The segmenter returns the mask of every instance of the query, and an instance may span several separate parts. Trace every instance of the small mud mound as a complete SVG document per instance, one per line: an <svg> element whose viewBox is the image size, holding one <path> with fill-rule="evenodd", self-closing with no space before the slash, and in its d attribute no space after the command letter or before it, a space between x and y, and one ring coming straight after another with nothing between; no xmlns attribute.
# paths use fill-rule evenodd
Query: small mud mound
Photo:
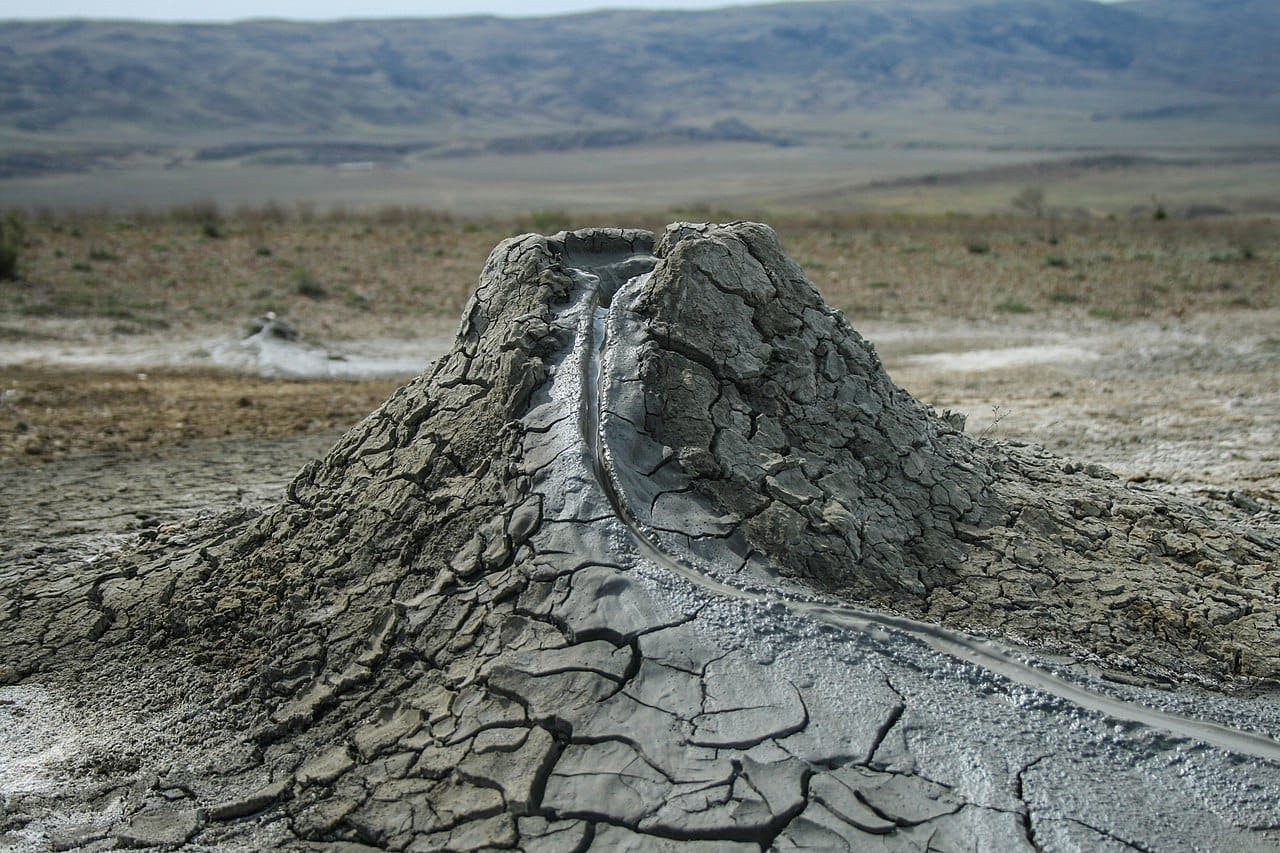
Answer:
<svg viewBox="0 0 1280 853"><path fill-rule="evenodd" d="M383 344L365 352L343 352L308 341L296 326L271 311L246 325L244 337L214 342L190 355L187 359L194 363L206 363L220 369L246 374L285 378L403 378L419 371L427 353L435 349L428 340L409 346L392 346L389 352Z"/></svg>
<svg viewBox="0 0 1280 853"><path fill-rule="evenodd" d="M657 849L703 841L711 849L941 849L1133 846L1266 846L1280 823L1280 710L1266 703L1117 687L1027 661L953 629L1010 635L1128 672L1135 680L1190 679L1216 686L1277 676L1275 543L1033 448L977 445L890 382L871 347L823 302L765 225L672 226L664 236L608 229L508 239L491 254L450 352L299 473L283 504L158 529L126 553L0 571L0 664L11 704L79 726L113 748L23 757L26 777L70 781L1 791L11 805L0 840L43 845L291 847L344 844L353 849Z"/></svg>

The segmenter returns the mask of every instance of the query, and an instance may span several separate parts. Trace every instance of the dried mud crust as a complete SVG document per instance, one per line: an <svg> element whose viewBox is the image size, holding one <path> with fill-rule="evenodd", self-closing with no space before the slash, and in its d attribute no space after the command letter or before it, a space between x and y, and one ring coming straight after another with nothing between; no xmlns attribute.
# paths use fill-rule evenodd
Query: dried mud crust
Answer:
<svg viewBox="0 0 1280 853"><path fill-rule="evenodd" d="M971 629L1001 631L1042 646L1100 656L1110 664L1178 675L1280 677L1280 578L1276 572L1277 542L1254 531L1222 523L1194 504L1128 486L1100 466L1059 459L1031 446L975 444L890 381L872 347L831 310L764 229L745 225L733 229L673 228L659 252L666 262L640 287L619 296L617 326L639 365L639 383L617 377L615 411L619 444L638 427L646 453L659 461L645 477L626 476L649 527L693 541L735 536L782 571L849 598ZM681 537L709 517L715 528Z"/></svg>
<svg viewBox="0 0 1280 853"><path fill-rule="evenodd" d="M113 545L124 545L133 537L156 538L163 528L188 521L191 517L237 506L251 507L278 502L297 468L327 451L341 434L330 431L290 438L196 441L176 448L160 446L149 452L134 454L90 454L49 461L37 466L0 461L0 489L5 497L0 505L0 564L5 565L8 584L20 573L39 575L68 563L79 563Z"/></svg>
<svg viewBox="0 0 1280 853"><path fill-rule="evenodd" d="M1244 736L1194 723L1161 734L1156 694L1111 702L1116 718L940 655L889 620L859 630L809 618L794 602L839 610L824 591L960 625L1027 633L1058 651L1081 651L1142 676L1274 676L1274 543L1028 448L979 448L886 380L873 350L824 305L763 225L674 226L657 246L647 232L606 230L508 239L491 254L450 354L393 396L295 479L281 505L196 520L89 563L9 573L0 587L2 677L81 704L83 720L132 740L110 759L63 766L66 787L12 793L1 833L34 845L292 847L339 844L387 849L652 849L675 843L719 849L1022 848L1215 843L1250 847L1276 843L1279 748L1264 735L1280 716L1263 707ZM1168 618L1161 605L1204 608L1204 621ZM1239 727L1242 714L1225 703L1210 714Z"/></svg>

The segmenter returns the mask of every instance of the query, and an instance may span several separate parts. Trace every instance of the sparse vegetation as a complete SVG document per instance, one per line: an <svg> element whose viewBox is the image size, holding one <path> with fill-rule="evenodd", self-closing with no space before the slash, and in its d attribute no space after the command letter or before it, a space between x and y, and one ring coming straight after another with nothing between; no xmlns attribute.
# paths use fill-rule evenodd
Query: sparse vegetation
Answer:
<svg viewBox="0 0 1280 853"><path fill-rule="evenodd" d="M0 219L0 280L16 279L18 275L18 266L24 243L25 235L25 228L21 219L14 213L10 212Z"/></svg>
<svg viewBox="0 0 1280 853"><path fill-rule="evenodd" d="M992 413L990 422L976 437L977 441L982 442L999 427L1000 423L1011 413L1010 409L1001 406L997 404L992 407Z"/></svg>
<svg viewBox="0 0 1280 853"><path fill-rule="evenodd" d="M1012 198L1012 205L1015 211L1039 219L1045 215L1045 192L1042 186L1025 186Z"/></svg>
<svg viewBox="0 0 1280 853"><path fill-rule="evenodd" d="M294 288L299 295L312 299L322 299L328 295L326 288L315 274L305 267L301 267L294 270L292 274L292 280Z"/></svg>
<svg viewBox="0 0 1280 853"><path fill-rule="evenodd" d="M180 335L214 323L222 334L267 311L276 311L319 340L398 335L419 337L426 328L452 330L489 251L504 237L532 229L532 215L466 219L423 209L392 207L368 212L305 210L277 205L239 208L221 218L222 239L207 239L188 207L174 212L44 214L18 217L26 229L21 273L28 286L7 287L0 308L0 333L28 337L61 332L67 318L86 318L96 334L137 335L171 327ZM807 216L709 209L626 214L564 213L575 225L608 222L656 229L675 219L763 218L776 228L789 255L805 259L805 272L832 305L845 310L856 328L871 319L928 323L944 318L994 318L1040 329L1087 318L1120 324L1137 317L1172 318L1198 313L1251 312L1280 309L1272 259L1280 258L1280 223L1259 219L1171 219L1155 224L1147 210L1111 220L1064 220L1059 248L1028 235L1026 218L821 213ZM133 447L88 418L79 434L89 443L50 449L43 459L76 449ZM254 391L252 407L240 407L241 379L226 379L224 403L238 411L268 412L266 391ZM949 374L927 396L945 407L965 404L962 386ZM191 424L144 440L174 441L222 434L224 420L214 419L211 433ZM330 413L328 384L309 392L311 412ZM366 411L387 393L383 387L353 403L350 412ZM1070 259L1065 271L1049 267L1049 257ZM967 250L976 238L991 248L983 254ZM112 253L118 259L90 261L91 251ZM310 429L304 419L291 422L290 431ZM56 393L70 395L77 384L67 382ZM93 382L117 389L109 376ZM1247 318L1255 327L1270 315ZM985 400L1009 399L1004 390Z"/></svg>
<svg viewBox="0 0 1280 853"><path fill-rule="evenodd" d="M120 259L119 255L101 246L91 245L87 254L89 261L116 261Z"/></svg>
<svg viewBox="0 0 1280 853"><path fill-rule="evenodd" d="M300 210L275 204L218 215L223 238L207 239L198 223L212 215L210 207L185 207L172 212L49 214L27 218L21 274L40 286L11 291L3 310L20 317L128 314L130 328L151 329L156 321L187 324L236 322L273 309L308 327L336 334L412 333L423 316L457 317L490 250L502 238L543 225L542 231L606 221L657 229L677 218L764 218L777 228L789 253L805 260L805 271L832 304L859 316L899 319L938 315L977 317L1034 312L1115 318L1174 315L1196 310L1261 309L1280 305L1272 264L1257 262L1280 252L1280 224L1259 220L1170 220L1155 224L1146 215L1123 219L1064 221L1059 247L1025 238L1026 218L850 214L781 215L764 211L661 211L631 216L542 212L509 218L466 219L414 208L390 207L367 212ZM975 240L989 248L983 253L968 248Z"/></svg>
<svg viewBox="0 0 1280 853"><path fill-rule="evenodd" d="M1031 313L1033 309L1024 303L1016 300L1006 300L997 303L993 306L994 310L1001 313L1022 314Z"/></svg>
<svg viewBox="0 0 1280 853"><path fill-rule="evenodd" d="M0 459L37 461L80 452L133 452L200 439L224 439L233 435L250 435L257 439L286 436L349 425L379 404L400 383L395 380L330 381L325 383L214 374L64 371L19 367L6 370L6 385L23 389L0 412ZM14 421L27 427L13 429ZM121 324L126 334L131 324Z"/></svg>
<svg viewBox="0 0 1280 853"><path fill-rule="evenodd" d="M198 226L205 237L211 239L220 239L224 236L223 231L223 215L220 207L217 202L211 199L207 199L187 205L173 208L171 215L180 220L185 219L192 222Z"/></svg>
<svg viewBox="0 0 1280 853"><path fill-rule="evenodd" d="M554 233L572 227L572 221L570 215L565 210L538 210L531 213L529 219L533 230L542 233Z"/></svg>

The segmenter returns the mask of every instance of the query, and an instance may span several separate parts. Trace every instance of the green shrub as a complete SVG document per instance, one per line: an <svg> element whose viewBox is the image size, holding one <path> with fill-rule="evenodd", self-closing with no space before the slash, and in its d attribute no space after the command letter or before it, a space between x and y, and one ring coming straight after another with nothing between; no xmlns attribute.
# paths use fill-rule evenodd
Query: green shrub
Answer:
<svg viewBox="0 0 1280 853"><path fill-rule="evenodd" d="M555 209L549 210L535 210L530 213L530 220L534 229L542 233L551 234L568 228L570 224L570 216L566 211Z"/></svg>
<svg viewBox="0 0 1280 853"><path fill-rule="evenodd" d="M1252 261L1256 256L1255 250L1248 244L1235 245L1230 251L1217 251L1210 254L1208 258L1209 262L1217 264L1222 264Z"/></svg>
<svg viewBox="0 0 1280 853"><path fill-rule="evenodd" d="M21 220L15 213L8 213L0 221L0 280L16 279L18 275L18 268L25 235L25 229Z"/></svg>
<svg viewBox="0 0 1280 853"><path fill-rule="evenodd" d="M1001 301L994 306L994 310L998 312L1005 313L1022 314L1031 313L1032 309L1024 303L1016 301Z"/></svg>
<svg viewBox="0 0 1280 853"><path fill-rule="evenodd" d="M16 247L8 243L0 244L0 280L16 279L18 275L18 264L20 253Z"/></svg>
<svg viewBox="0 0 1280 853"><path fill-rule="evenodd" d="M293 283L296 291L299 295L312 299L320 299L327 296L327 291L319 279L309 269L298 267L292 274Z"/></svg>

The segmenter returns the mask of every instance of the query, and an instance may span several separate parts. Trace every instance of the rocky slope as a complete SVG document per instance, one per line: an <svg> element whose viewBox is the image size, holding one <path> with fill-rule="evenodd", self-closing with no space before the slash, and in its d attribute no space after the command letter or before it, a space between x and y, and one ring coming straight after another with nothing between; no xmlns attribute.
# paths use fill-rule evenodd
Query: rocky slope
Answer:
<svg viewBox="0 0 1280 853"><path fill-rule="evenodd" d="M1260 847L1280 845L1280 709L1269 699L1150 688L1157 681L1194 682L1217 690L1274 682L1277 672L1275 542L1165 495L1126 487L1105 472L1029 448L977 443L892 384L871 347L817 294L765 225L672 225L660 239L640 231L599 230L508 239L491 254L451 352L299 474L281 505L159 529L149 542L83 563L57 558L0 572L2 699L26 711L24 737L44 750L12 762L28 776L1 780L9 839L36 847L349 845L349 849L653 849L677 843L716 849L1008 849L1195 846ZM1026 640L1040 651L1003 649L957 629ZM1098 667L1134 686L1092 677Z"/></svg>

